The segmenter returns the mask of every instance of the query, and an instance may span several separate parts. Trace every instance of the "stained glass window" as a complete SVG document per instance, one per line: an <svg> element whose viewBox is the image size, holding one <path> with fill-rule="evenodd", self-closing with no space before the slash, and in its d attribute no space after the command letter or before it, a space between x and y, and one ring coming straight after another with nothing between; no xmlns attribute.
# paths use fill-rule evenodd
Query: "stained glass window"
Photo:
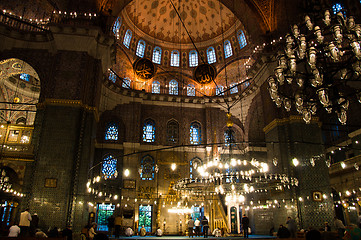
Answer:
<svg viewBox="0 0 361 240"><path fill-rule="evenodd" d="M110 70L108 79L114 83L116 82L116 76L112 70L111 72Z"/></svg>
<svg viewBox="0 0 361 240"><path fill-rule="evenodd" d="M115 209L115 205L111 204L105 204L101 203L103 204L97 204L97 231L108 231L108 218L113 215L113 213Z"/></svg>
<svg viewBox="0 0 361 240"><path fill-rule="evenodd" d="M119 39L119 32L121 24L121 19L119 16L114 23L112 29L113 32L115 36Z"/></svg>
<svg viewBox="0 0 361 240"><path fill-rule="evenodd" d="M157 81L153 81L152 84L152 93L154 93L159 94L160 92L160 83Z"/></svg>
<svg viewBox="0 0 361 240"><path fill-rule="evenodd" d="M189 65L190 67L194 67L198 66L198 55L196 51L195 50L191 50L193 51L190 51L189 56Z"/></svg>
<svg viewBox="0 0 361 240"><path fill-rule="evenodd" d="M124 78L122 82L122 87L124 88L128 88L129 89L131 85L131 80L128 78Z"/></svg>
<svg viewBox="0 0 361 240"><path fill-rule="evenodd" d="M172 120L167 123L167 139L169 144L174 144L178 143L179 135L179 125L177 121L173 120Z"/></svg>
<svg viewBox="0 0 361 240"><path fill-rule="evenodd" d="M155 163L153 158L149 155L147 155L143 157L141 161L141 165L140 178L143 180L154 180L155 167Z"/></svg>
<svg viewBox="0 0 361 240"><path fill-rule="evenodd" d="M341 3L335 3L332 7L334 15L335 14L336 14L344 9L343 8L343 7Z"/></svg>
<svg viewBox="0 0 361 240"><path fill-rule="evenodd" d="M216 62L216 58L215 49L213 47L209 47L207 50L207 59L209 64L215 63Z"/></svg>
<svg viewBox="0 0 361 240"><path fill-rule="evenodd" d="M132 34L131 30L128 29L125 34L123 41L124 47L125 45L128 49L129 48L132 36Z"/></svg>
<svg viewBox="0 0 361 240"><path fill-rule="evenodd" d="M224 87L219 85L216 87L216 94L217 96L224 95Z"/></svg>
<svg viewBox="0 0 361 240"><path fill-rule="evenodd" d="M235 143L234 135L235 135L234 131L230 128L227 128L224 133L224 136L225 146L227 146L227 147L231 145L229 144L233 145L235 145L231 143Z"/></svg>
<svg viewBox="0 0 361 240"><path fill-rule="evenodd" d="M245 88L246 88L250 85L249 81L245 81L242 83Z"/></svg>
<svg viewBox="0 0 361 240"><path fill-rule="evenodd" d="M190 127L190 143L194 145L197 145L201 143L201 125L197 122L193 122Z"/></svg>
<svg viewBox="0 0 361 240"><path fill-rule="evenodd" d="M174 95L178 95L178 83L177 81L173 79L173 81L172 79L169 83L169 94Z"/></svg>
<svg viewBox="0 0 361 240"><path fill-rule="evenodd" d="M187 87L187 96L195 96L195 86L193 84L189 84Z"/></svg>
<svg viewBox="0 0 361 240"><path fill-rule="evenodd" d="M238 35L238 40L240 47L240 49L244 48L247 44L246 38L244 32L241 30L239 31L237 37Z"/></svg>
<svg viewBox="0 0 361 240"><path fill-rule="evenodd" d="M238 93L238 90L237 83L232 83L230 86L230 93L233 94Z"/></svg>
<svg viewBox="0 0 361 240"><path fill-rule="evenodd" d="M197 157L196 157L190 160L190 178L192 178L198 175L197 169L202 165L202 160Z"/></svg>
<svg viewBox="0 0 361 240"><path fill-rule="evenodd" d="M157 64L161 64L161 57L162 51L160 47L155 47L153 51L153 54L152 61Z"/></svg>
<svg viewBox="0 0 361 240"><path fill-rule="evenodd" d="M145 41L141 40L139 40L138 43L136 51L136 55L139 57L143 58L144 56L145 49L146 45Z"/></svg>
<svg viewBox="0 0 361 240"><path fill-rule="evenodd" d="M233 55L232 48L231 44L229 40L226 40L224 43L224 48L225 58L227 58Z"/></svg>
<svg viewBox="0 0 361 240"><path fill-rule="evenodd" d="M155 124L153 120L149 119L145 121L143 128L143 141L146 142L154 142L155 140Z"/></svg>
<svg viewBox="0 0 361 240"><path fill-rule="evenodd" d="M102 167L102 174L103 174L105 178L115 178L117 175L117 159L116 159L111 155L109 154L103 158Z"/></svg>
<svg viewBox="0 0 361 240"><path fill-rule="evenodd" d="M29 81L30 79L30 75L25 73L21 73L23 74L20 74L20 79L24 80L25 81Z"/></svg>
<svg viewBox="0 0 361 240"><path fill-rule="evenodd" d="M175 67L179 67L179 61L180 55L178 50L173 50L171 53L171 61L170 65Z"/></svg>
<svg viewBox="0 0 361 240"><path fill-rule="evenodd" d="M230 183L232 179L231 175L233 174L231 174L232 170L231 168L227 168L226 171L226 178L225 179L226 183Z"/></svg>
<svg viewBox="0 0 361 240"><path fill-rule="evenodd" d="M152 232L152 206L150 205L145 206L141 205L139 207L139 217L138 232L140 232L140 228L141 229L143 225L147 232Z"/></svg>
<svg viewBox="0 0 361 240"><path fill-rule="evenodd" d="M110 124L107 124L105 132L105 140L110 140L117 141L118 139L118 128L117 124L113 123L108 123Z"/></svg>

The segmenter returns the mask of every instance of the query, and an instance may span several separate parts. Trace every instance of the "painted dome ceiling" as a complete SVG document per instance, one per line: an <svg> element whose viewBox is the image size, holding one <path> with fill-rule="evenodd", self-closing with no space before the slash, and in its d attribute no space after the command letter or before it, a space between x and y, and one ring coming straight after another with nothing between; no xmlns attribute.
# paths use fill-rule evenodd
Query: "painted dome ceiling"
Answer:
<svg viewBox="0 0 361 240"><path fill-rule="evenodd" d="M122 11L123 17L127 19L145 34L155 38L166 42L187 44L191 42L170 1L164 0L134 0ZM222 37L222 33L225 34L228 30L232 30L237 20L233 13L221 3L215 0L186 0L181 2L174 0L173 2L181 17L188 31L194 42L203 42L218 37Z"/></svg>

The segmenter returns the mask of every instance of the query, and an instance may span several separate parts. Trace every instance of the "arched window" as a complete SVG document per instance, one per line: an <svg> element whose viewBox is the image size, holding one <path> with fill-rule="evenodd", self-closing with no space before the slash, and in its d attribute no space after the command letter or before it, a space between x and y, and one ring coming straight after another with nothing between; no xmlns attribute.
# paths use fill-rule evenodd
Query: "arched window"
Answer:
<svg viewBox="0 0 361 240"><path fill-rule="evenodd" d="M232 48L231 44L229 40L226 40L224 43L224 48L225 58L227 58L233 55Z"/></svg>
<svg viewBox="0 0 361 240"><path fill-rule="evenodd" d="M241 84L245 87L243 88L247 88L250 84L249 81L245 81Z"/></svg>
<svg viewBox="0 0 361 240"><path fill-rule="evenodd" d="M187 96L195 96L195 86L193 84L189 84L187 87Z"/></svg>
<svg viewBox="0 0 361 240"><path fill-rule="evenodd" d="M177 81L173 79L173 81L172 79L169 83L169 94L174 95L178 95L178 83Z"/></svg>
<svg viewBox="0 0 361 240"><path fill-rule="evenodd" d="M119 16L115 21L112 28L113 33L118 39L119 37L119 32L121 24L121 19Z"/></svg>
<svg viewBox="0 0 361 240"><path fill-rule="evenodd" d="M104 176L106 179L111 178L116 178L117 176L117 159L113 157L113 156L109 154L104 157L102 163L102 167L101 171Z"/></svg>
<svg viewBox="0 0 361 240"><path fill-rule="evenodd" d="M131 85L131 80L130 79L126 77L126 79L125 77L122 81L122 86L123 88L127 88L130 89Z"/></svg>
<svg viewBox="0 0 361 240"><path fill-rule="evenodd" d="M246 38L244 33L241 29L239 32L238 30L238 36L237 34L239 45L240 45L240 49L244 48L247 44Z"/></svg>
<svg viewBox="0 0 361 240"><path fill-rule="evenodd" d="M125 45L128 49L129 48L132 36L132 34L131 30L128 29L125 34L123 41L124 47Z"/></svg>
<svg viewBox="0 0 361 240"><path fill-rule="evenodd" d="M152 180L154 179L155 165L154 159L149 155L145 155L141 160L141 164L140 177L142 180Z"/></svg>
<svg viewBox="0 0 361 240"><path fill-rule="evenodd" d="M215 63L216 62L216 58L215 49L213 47L209 47L207 50L207 59L209 64Z"/></svg>
<svg viewBox="0 0 361 240"><path fill-rule="evenodd" d="M25 117L21 117L16 120L16 124L26 125L26 118Z"/></svg>
<svg viewBox="0 0 361 240"><path fill-rule="evenodd" d="M152 61L157 64L161 64L161 57L162 51L160 47L155 47L153 51L153 54Z"/></svg>
<svg viewBox="0 0 361 240"><path fill-rule="evenodd" d="M21 73L23 74L20 74L20 79L24 80L25 81L29 82L30 78L30 75L25 73Z"/></svg>
<svg viewBox="0 0 361 240"><path fill-rule="evenodd" d="M116 76L112 70L111 72L110 70L108 79L114 83L116 82Z"/></svg>
<svg viewBox="0 0 361 240"><path fill-rule="evenodd" d="M341 12L343 9L343 7L341 3L335 3L332 7L333 13L336 14L339 12Z"/></svg>
<svg viewBox="0 0 361 240"><path fill-rule="evenodd" d="M172 120L167 123L167 140L169 144L174 144L178 143L179 135L179 125L177 121L173 120Z"/></svg>
<svg viewBox="0 0 361 240"><path fill-rule="evenodd" d="M171 53L171 60L170 65L175 67L179 67L179 61L180 55L178 50L173 50Z"/></svg>
<svg viewBox="0 0 361 240"><path fill-rule="evenodd" d="M200 123L196 122L192 122L190 128L190 143L194 145L197 145L201 143L201 127Z"/></svg>
<svg viewBox="0 0 361 240"><path fill-rule="evenodd" d="M118 125L114 123L108 123L105 130L105 140L108 141L117 141L118 139Z"/></svg>
<svg viewBox="0 0 361 240"><path fill-rule="evenodd" d="M139 57L143 58L144 56L145 49L146 45L145 41L141 40L139 40L138 43L136 51L136 55Z"/></svg>
<svg viewBox="0 0 361 240"><path fill-rule="evenodd" d="M219 96L224 95L224 87L219 85L216 87L216 95Z"/></svg>
<svg viewBox="0 0 361 240"><path fill-rule="evenodd" d="M153 120L149 119L145 121L143 128L143 141L146 142L154 142L155 140L155 122Z"/></svg>
<svg viewBox="0 0 361 240"><path fill-rule="evenodd" d="M200 158L196 157L190 160L190 178L192 178L198 175L197 168L198 170L198 167L202 166L202 160Z"/></svg>
<svg viewBox="0 0 361 240"><path fill-rule="evenodd" d="M189 52L189 65L190 67L194 67L198 66L198 55L196 51L194 50L193 50Z"/></svg>
<svg viewBox="0 0 361 240"><path fill-rule="evenodd" d="M224 132L224 136L225 146L227 147L231 144L232 146L234 142L235 144L235 133L231 128L227 128Z"/></svg>
<svg viewBox="0 0 361 240"><path fill-rule="evenodd" d="M160 83L157 81L153 81L152 84L152 93L160 94Z"/></svg>
<svg viewBox="0 0 361 240"><path fill-rule="evenodd" d="M237 83L232 83L230 86L230 93L233 94L238 93L238 90Z"/></svg>

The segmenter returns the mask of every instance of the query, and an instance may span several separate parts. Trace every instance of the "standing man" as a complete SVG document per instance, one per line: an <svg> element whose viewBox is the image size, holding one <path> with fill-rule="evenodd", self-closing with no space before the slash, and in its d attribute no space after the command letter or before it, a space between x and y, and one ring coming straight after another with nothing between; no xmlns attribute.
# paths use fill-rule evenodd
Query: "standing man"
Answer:
<svg viewBox="0 0 361 240"><path fill-rule="evenodd" d="M244 232L244 238L248 238L249 234L248 235L249 222L249 218L245 215L247 214L244 214L241 220L243 232Z"/></svg>
<svg viewBox="0 0 361 240"><path fill-rule="evenodd" d="M194 225L194 221L191 216L190 217L187 224L188 226L188 232L189 238L192 237L193 239L193 230L195 223Z"/></svg>
<svg viewBox="0 0 361 240"><path fill-rule="evenodd" d="M19 226L21 230L20 234L23 236L28 237L29 235L30 224L32 219L30 212L29 214L29 209L28 207L25 211L20 214L20 217Z"/></svg>
<svg viewBox="0 0 361 240"><path fill-rule="evenodd" d="M296 238L296 232L297 228L295 220L290 217L288 217L287 220L286 225L287 223L287 227L291 235L291 238Z"/></svg>
<svg viewBox="0 0 361 240"><path fill-rule="evenodd" d="M203 231L204 237L205 238L209 237L208 236L208 230L209 226L208 224L208 220L205 215L202 220Z"/></svg>
<svg viewBox="0 0 361 240"><path fill-rule="evenodd" d="M199 219L197 217L196 220L194 223L195 229L195 233L197 237L200 235L201 229L200 223L201 225L201 223Z"/></svg>
<svg viewBox="0 0 361 240"><path fill-rule="evenodd" d="M107 226L108 224L108 229L109 237L113 236L112 235L115 222L115 218L114 215L112 215L106 220L108 221Z"/></svg>
<svg viewBox="0 0 361 240"><path fill-rule="evenodd" d="M37 214L38 213L34 213L32 217L32 219L30 223L30 230L31 236L35 236L36 230L38 228L39 218Z"/></svg>
<svg viewBox="0 0 361 240"><path fill-rule="evenodd" d="M114 222L115 226L115 238L119 238L120 234L121 227L122 223L122 219L120 215L118 214L115 218Z"/></svg>

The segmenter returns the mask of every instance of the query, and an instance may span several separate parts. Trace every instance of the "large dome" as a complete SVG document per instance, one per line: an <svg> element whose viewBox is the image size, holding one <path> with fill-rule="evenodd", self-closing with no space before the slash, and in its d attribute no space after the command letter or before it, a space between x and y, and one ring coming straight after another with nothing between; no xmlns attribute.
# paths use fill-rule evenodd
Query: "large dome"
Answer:
<svg viewBox="0 0 361 240"><path fill-rule="evenodd" d="M192 42L181 23L171 2L163 0L137 0L130 3L122 12L124 19L130 21L130 25L135 25L140 31L149 36L165 42L186 44ZM204 42L214 38L229 35L229 31L235 33L235 28L232 28L235 24L237 20L233 13L220 2L212 0L185 0L180 3L177 1L173 1L174 5L183 21L191 37L194 42Z"/></svg>

